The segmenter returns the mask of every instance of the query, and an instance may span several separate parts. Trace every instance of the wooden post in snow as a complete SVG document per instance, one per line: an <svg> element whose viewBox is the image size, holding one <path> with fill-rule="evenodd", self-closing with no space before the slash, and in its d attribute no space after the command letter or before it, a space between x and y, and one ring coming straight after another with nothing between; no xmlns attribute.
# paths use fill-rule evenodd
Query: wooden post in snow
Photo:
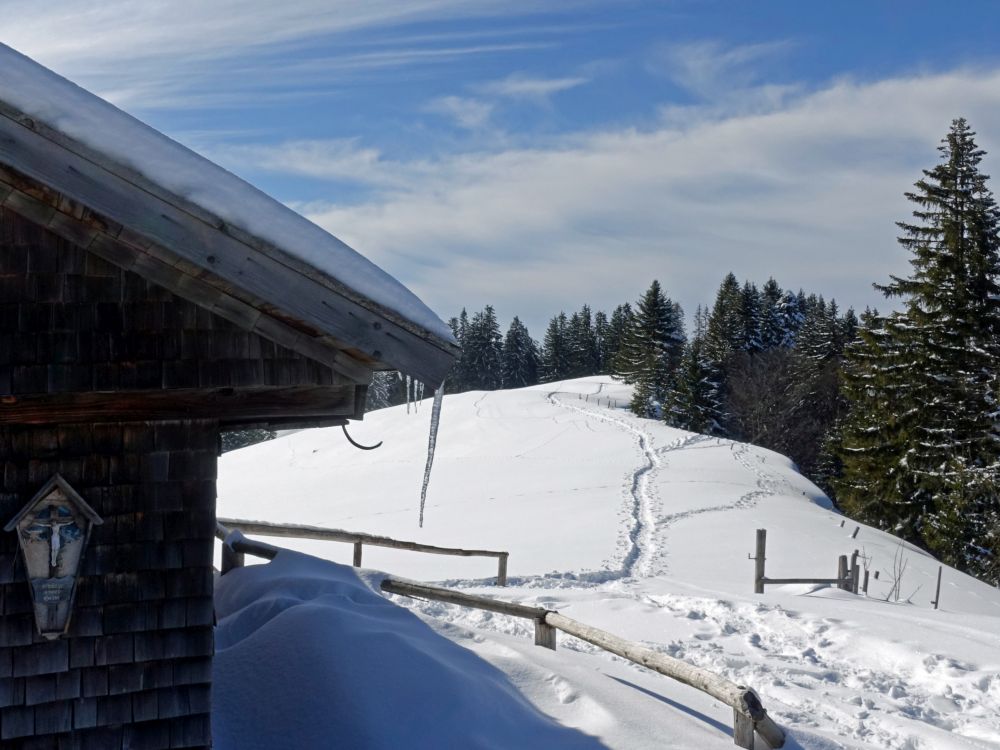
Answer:
<svg viewBox="0 0 1000 750"><path fill-rule="evenodd" d="M359 541L354 543L353 548L353 567L361 567L362 563L362 555L363 543Z"/></svg>
<svg viewBox="0 0 1000 750"><path fill-rule="evenodd" d="M764 593L765 564L766 556L766 529L757 529L756 533L755 568L754 593L759 594Z"/></svg>
<svg viewBox="0 0 1000 750"><path fill-rule="evenodd" d="M221 566L220 573L223 575L235 568L239 568L245 566L245 557L244 553L235 551L227 545L223 543L221 557Z"/></svg>
<svg viewBox="0 0 1000 750"><path fill-rule="evenodd" d="M852 593L857 594L859 591L860 579L860 568L858 560L859 554L859 550L854 550L851 557L850 569L851 583L851 589Z"/></svg>
<svg viewBox="0 0 1000 750"><path fill-rule="evenodd" d="M941 582L942 578L943 566L939 566L939 569L937 579L936 590L935 597L932 603L936 611L939 607L940 595Z"/></svg>
<svg viewBox="0 0 1000 750"><path fill-rule="evenodd" d="M498 565L497 586L504 587L507 585L507 568L509 553L503 551L498 558Z"/></svg>
<svg viewBox="0 0 1000 750"><path fill-rule="evenodd" d="M848 575L848 564L846 555L840 555L838 561L837 578L839 579L838 588L844 590L849 590L849 585L845 582Z"/></svg>
<svg viewBox="0 0 1000 750"><path fill-rule="evenodd" d="M557 632L556 628L548 624L543 618L534 620L534 629L535 645L545 647L554 650L557 648Z"/></svg>

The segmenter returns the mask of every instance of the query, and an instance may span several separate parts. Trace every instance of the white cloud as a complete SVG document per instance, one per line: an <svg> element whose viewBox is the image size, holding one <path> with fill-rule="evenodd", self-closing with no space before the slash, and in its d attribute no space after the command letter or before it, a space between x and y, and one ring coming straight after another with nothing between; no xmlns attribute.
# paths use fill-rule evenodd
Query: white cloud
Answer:
<svg viewBox="0 0 1000 750"><path fill-rule="evenodd" d="M501 97L529 99L540 101L546 101L553 95L588 83L588 79L583 77L544 78L532 77L521 74L513 74L504 79L483 84L477 87L482 93Z"/></svg>
<svg viewBox="0 0 1000 750"><path fill-rule="evenodd" d="M758 79L757 68L760 63L786 52L792 45L788 42L772 42L728 47L714 41L701 41L692 43L659 46L650 53L648 66L652 71L668 76L679 85L702 98L710 100L742 90L753 87Z"/></svg>
<svg viewBox="0 0 1000 750"><path fill-rule="evenodd" d="M277 146L245 145L214 145L204 149L213 159L232 165L250 164L260 169L315 178L375 182L377 174L384 174L388 181L392 175L384 170L381 154L377 149L360 147L359 140L355 139L311 140L288 141ZM383 182L382 187L388 186L391 182Z"/></svg>
<svg viewBox="0 0 1000 750"><path fill-rule="evenodd" d="M529 321L536 336L548 315L586 303L602 309L637 297L654 276L688 309L709 300L726 270L762 282L772 274L780 283L837 297L842 305L862 306L879 301L869 284L907 270L905 253L896 246L894 220L907 218L910 208L901 195L937 158L936 146L954 116L965 115L980 132L980 145L995 152L1000 144L989 135L1000 132L1000 73L956 73L863 84L842 81L767 112L690 120L642 131L631 129L572 135L538 148L470 153L431 160L393 162L371 152L346 158L343 143L332 144L338 178L347 175L376 189L375 197L358 205L313 205L308 215L407 282L446 317L465 305L495 304L501 315L518 314ZM322 163L323 144L313 144L314 151L296 157L286 148L285 169L298 172Z"/></svg>
<svg viewBox="0 0 1000 750"><path fill-rule="evenodd" d="M473 130L481 128L487 125L494 108L494 104L477 99L454 96L444 96L432 100L425 105L425 111L446 116L454 120L461 127Z"/></svg>

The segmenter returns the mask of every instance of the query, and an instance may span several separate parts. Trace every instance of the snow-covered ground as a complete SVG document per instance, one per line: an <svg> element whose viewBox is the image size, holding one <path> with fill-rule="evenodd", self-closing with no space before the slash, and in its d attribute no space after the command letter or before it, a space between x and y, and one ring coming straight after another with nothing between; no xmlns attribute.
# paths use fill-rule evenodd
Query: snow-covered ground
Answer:
<svg viewBox="0 0 1000 750"><path fill-rule="evenodd" d="M789 732L789 748L1000 748L1000 592L946 567L938 610L932 609L938 562L882 532L846 520L784 457L761 448L679 431L623 412L628 390L606 378L591 378L513 391L469 393L446 397L423 530L416 525L431 403L408 415L405 405L372 413L350 431L359 443L385 442L377 451L361 452L349 445L339 429L303 431L222 457L219 481L219 516L330 526L441 545L509 550L510 587L496 588L493 559L444 557L365 547L364 566L554 610L707 668L756 689L773 718ZM289 747L328 747L310 739L343 729L340 680L351 679L379 717L400 731L366 736L357 747L588 747L587 734L611 748L732 748L732 711L703 694L562 635L556 652L532 646L530 622L432 602L393 599L417 613L430 629L371 608L369 575L289 556L266 577L263 570L236 571L221 581L216 696L219 747L236 740L222 731L236 712L245 731L277 726L271 711L254 712L249 704L280 675L310 697L308 714L288 729ZM867 597L811 585L775 586L753 595L754 541L757 527L768 530L767 574L772 577L833 577L838 555L862 551L872 575ZM440 702L455 706L454 722L473 715L483 731L459 741L445 715L421 723L419 712ZM351 545L281 539L279 544L349 565ZM286 634L312 657L283 667L269 638L287 643ZM546 727L528 744L493 714L516 715L525 726ZM387 636L409 644L420 668L405 664L407 649L392 647L383 658L380 645ZM435 644L435 632L471 651L475 662ZM889 594L896 559L905 561L898 602ZM552 729L516 692L576 733ZM379 636L364 637L366 621Z"/></svg>

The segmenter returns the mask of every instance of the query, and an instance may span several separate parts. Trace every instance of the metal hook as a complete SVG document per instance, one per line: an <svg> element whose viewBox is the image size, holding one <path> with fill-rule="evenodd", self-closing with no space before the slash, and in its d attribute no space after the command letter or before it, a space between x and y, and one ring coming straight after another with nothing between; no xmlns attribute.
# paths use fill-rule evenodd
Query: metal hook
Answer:
<svg viewBox="0 0 1000 750"><path fill-rule="evenodd" d="M355 447L362 450L373 450L378 448L384 443L380 440L377 444L370 446L361 445L352 438L348 433L346 425L342 425L342 429L347 440Z"/></svg>

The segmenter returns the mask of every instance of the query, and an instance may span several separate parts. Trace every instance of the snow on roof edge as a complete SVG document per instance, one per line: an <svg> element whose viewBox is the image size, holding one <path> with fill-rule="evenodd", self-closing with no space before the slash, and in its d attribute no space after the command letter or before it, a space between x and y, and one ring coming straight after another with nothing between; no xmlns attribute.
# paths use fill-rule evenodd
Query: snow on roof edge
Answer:
<svg viewBox="0 0 1000 750"><path fill-rule="evenodd" d="M170 192L319 271L334 282L352 290L379 308L396 313L413 325L450 344L455 344L451 329L407 287L339 239L254 186L104 100L0 42L0 99L40 122Z"/></svg>

